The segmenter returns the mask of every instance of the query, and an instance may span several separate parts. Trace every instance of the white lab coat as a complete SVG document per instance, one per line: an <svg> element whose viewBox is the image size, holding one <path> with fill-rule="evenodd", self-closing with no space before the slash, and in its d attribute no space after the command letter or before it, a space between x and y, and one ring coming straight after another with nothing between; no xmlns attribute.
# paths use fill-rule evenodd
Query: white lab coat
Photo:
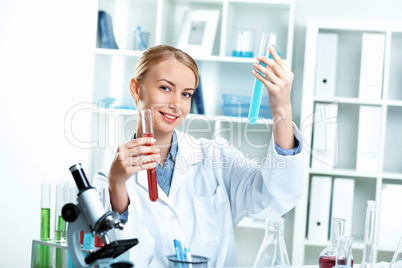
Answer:
<svg viewBox="0 0 402 268"><path fill-rule="evenodd" d="M135 267L167 267L167 255L175 254L173 239L187 241L192 254L210 257L209 267L237 266L237 258L235 235L235 225L245 217L259 218L280 217L295 206L302 193L302 153L292 156L281 156L276 153L271 139L265 163L261 169L244 157L242 153L220 137L214 140L202 139L195 140L192 136L177 131L178 149L169 197L158 187L159 198L155 203L149 200L147 172L141 171L133 175L126 183L130 201L128 221L123 231L117 231L118 239L138 238L139 244L130 250L130 260L135 263ZM102 170L95 176L94 186L107 185L108 170ZM303 141L299 131L293 124L294 132L299 141Z"/></svg>

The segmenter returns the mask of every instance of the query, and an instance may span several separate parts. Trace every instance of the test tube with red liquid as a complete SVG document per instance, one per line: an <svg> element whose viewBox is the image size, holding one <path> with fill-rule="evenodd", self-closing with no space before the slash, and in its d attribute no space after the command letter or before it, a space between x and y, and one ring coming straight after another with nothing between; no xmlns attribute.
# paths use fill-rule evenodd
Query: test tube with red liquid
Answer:
<svg viewBox="0 0 402 268"><path fill-rule="evenodd" d="M153 138L153 128L151 110L149 109L143 109L145 110L141 110L142 128L143 133L143 137L149 137ZM149 194L150 200L154 202L157 201L158 197L157 185L156 170L155 168L147 169ZM153 144L147 144L147 146L151 146ZM149 154L146 155L150 155L150 152Z"/></svg>

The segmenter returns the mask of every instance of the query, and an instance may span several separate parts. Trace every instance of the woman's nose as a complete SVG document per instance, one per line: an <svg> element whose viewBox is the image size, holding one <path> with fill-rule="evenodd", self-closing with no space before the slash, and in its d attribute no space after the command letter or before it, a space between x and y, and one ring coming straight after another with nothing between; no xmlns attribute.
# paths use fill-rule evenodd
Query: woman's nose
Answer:
<svg viewBox="0 0 402 268"><path fill-rule="evenodd" d="M180 102L180 95L178 94L172 94L171 101L170 99L169 107L173 109L179 110L181 105Z"/></svg>

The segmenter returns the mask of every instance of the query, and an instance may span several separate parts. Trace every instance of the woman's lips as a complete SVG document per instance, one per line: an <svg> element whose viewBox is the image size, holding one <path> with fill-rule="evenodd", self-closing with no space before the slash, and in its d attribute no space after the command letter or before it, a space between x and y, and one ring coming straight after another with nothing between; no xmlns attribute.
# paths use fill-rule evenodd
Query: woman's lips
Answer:
<svg viewBox="0 0 402 268"><path fill-rule="evenodd" d="M172 123L176 121L179 116L174 115L166 113L160 112L160 113L165 120L166 121L170 123Z"/></svg>

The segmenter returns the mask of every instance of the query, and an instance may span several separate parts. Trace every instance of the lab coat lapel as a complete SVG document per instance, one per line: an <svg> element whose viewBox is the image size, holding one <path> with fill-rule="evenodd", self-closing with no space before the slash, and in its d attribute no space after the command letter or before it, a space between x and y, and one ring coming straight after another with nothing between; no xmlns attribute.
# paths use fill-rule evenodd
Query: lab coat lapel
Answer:
<svg viewBox="0 0 402 268"><path fill-rule="evenodd" d="M185 180L191 177L195 176L194 171L194 165L202 161L204 157L199 143L191 136L183 133L179 131L176 131L178 140L178 149L173 176L170 189L169 196L173 197L179 189Z"/></svg>

